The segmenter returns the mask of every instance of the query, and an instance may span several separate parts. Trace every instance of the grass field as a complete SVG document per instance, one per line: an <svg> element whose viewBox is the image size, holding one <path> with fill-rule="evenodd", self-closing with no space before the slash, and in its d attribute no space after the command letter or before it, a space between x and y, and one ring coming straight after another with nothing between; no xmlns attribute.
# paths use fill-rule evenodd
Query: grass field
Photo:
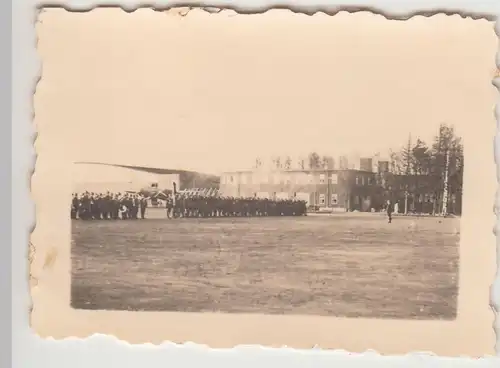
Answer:
<svg viewBox="0 0 500 368"><path fill-rule="evenodd" d="M459 219L413 218L397 218L389 225L383 216L339 214L331 216L264 218L165 219L161 218L131 221L73 221L72 264L72 304L73 308L126 310L173 311L285 314L307 314L352 317L383 318L455 319L457 298L459 239Z"/></svg>

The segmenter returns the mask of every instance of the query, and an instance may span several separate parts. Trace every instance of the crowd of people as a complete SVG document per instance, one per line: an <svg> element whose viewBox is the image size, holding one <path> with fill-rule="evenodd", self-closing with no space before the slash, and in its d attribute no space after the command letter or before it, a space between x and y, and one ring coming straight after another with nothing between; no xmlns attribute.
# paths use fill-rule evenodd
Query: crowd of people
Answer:
<svg viewBox="0 0 500 368"><path fill-rule="evenodd" d="M132 219L145 218L146 210L149 198L143 195L135 193L101 193L85 192L80 194L74 192L71 205L71 218L85 220Z"/></svg>
<svg viewBox="0 0 500 368"><path fill-rule="evenodd" d="M71 219L91 220L144 219L150 202L162 199L162 205L165 209L167 218L231 217L287 216L302 216L307 214L307 206L305 201L293 199L279 199L275 200L262 198L242 198L185 194L181 193L169 194L158 193L152 196L139 193L92 193L87 192L80 194L74 193L71 205Z"/></svg>

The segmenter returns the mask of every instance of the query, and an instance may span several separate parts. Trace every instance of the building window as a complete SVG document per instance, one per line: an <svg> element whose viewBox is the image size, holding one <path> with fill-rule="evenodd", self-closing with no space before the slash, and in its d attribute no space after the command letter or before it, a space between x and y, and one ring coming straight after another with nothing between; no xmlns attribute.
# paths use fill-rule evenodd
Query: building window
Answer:
<svg viewBox="0 0 500 368"><path fill-rule="evenodd" d="M325 194L320 194L319 197L319 204L321 205L325 205Z"/></svg>
<svg viewBox="0 0 500 368"><path fill-rule="evenodd" d="M158 188L158 183L152 183L151 186L153 188Z"/></svg>
<svg viewBox="0 0 500 368"><path fill-rule="evenodd" d="M331 178L330 176L331 182L333 184L338 184L338 175L336 174L331 174Z"/></svg>
<svg viewBox="0 0 500 368"><path fill-rule="evenodd" d="M332 194L331 197L331 204L333 205L337 205L338 203L338 194Z"/></svg>
<svg viewBox="0 0 500 368"><path fill-rule="evenodd" d="M363 175L361 178L361 185L365 185L365 178Z"/></svg>
<svg viewBox="0 0 500 368"><path fill-rule="evenodd" d="M359 176L356 176L355 179L356 185L359 185Z"/></svg>
<svg viewBox="0 0 500 368"><path fill-rule="evenodd" d="M233 183L234 181L234 177L232 174L230 177L230 183Z"/></svg>
<svg viewBox="0 0 500 368"><path fill-rule="evenodd" d="M325 176L324 174L320 174L319 178L319 182L320 184L324 184L325 182Z"/></svg>
<svg viewBox="0 0 500 368"><path fill-rule="evenodd" d="M310 184L314 184L314 178L312 174L308 174L308 183Z"/></svg>
<svg viewBox="0 0 500 368"><path fill-rule="evenodd" d="M372 185L372 178L370 177L367 178L367 183L368 185Z"/></svg>
<svg viewBox="0 0 500 368"><path fill-rule="evenodd" d="M246 174L242 173L240 176L240 183L242 184L246 184Z"/></svg>

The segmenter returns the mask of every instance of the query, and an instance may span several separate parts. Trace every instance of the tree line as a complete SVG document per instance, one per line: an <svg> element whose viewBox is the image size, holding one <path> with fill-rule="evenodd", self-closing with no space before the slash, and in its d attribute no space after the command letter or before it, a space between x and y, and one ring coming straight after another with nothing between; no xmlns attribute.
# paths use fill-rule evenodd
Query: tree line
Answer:
<svg viewBox="0 0 500 368"><path fill-rule="evenodd" d="M427 207L432 207L422 212L442 213L461 212L461 205L464 163L464 156L462 139L456 135L453 125L441 124L430 145L418 137L414 142L410 136L406 144L396 151L391 151L389 170L391 175L387 176L382 182L386 190L393 192L399 190L404 192L404 213L414 208L420 206L422 202L427 203Z"/></svg>
<svg viewBox="0 0 500 368"><path fill-rule="evenodd" d="M295 160L290 156L274 156L271 160L271 168L280 170L281 169L287 170L292 169L299 169L303 170L308 169L312 170L317 169L335 169L335 160L333 156L325 155L321 155L316 152L311 152L305 157L301 157ZM263 162L261 158L256 158L254 165L254 168L257 169L263 166Z"/></svg>

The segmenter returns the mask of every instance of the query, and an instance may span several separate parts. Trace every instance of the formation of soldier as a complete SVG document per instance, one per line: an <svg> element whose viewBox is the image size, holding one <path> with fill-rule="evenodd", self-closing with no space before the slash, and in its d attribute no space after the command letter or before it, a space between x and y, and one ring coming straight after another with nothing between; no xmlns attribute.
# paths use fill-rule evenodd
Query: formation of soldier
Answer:
<svg viewBox="0 0 500 368"><path fill-rule="evenodd" d="M175 196L169 196L166 200L167 215L169 218L176 217L248 217L271 216L302 216L307 214L307 209L306 202L294 199L276 200L251 197L243 198L215 196L191 195L176 194Z"/></svg>
<svg viewBox="0 0 500 368"><path fill-rule="evenodd" d="M150 197L140 194L132 193L92 193L87 192L80 194L73 193L71 208L71 218L84 220L131 219L145 218L149 199L156 200L161 197L165 204L167 218L232 217L288 216L303 216L307 214L306 202L294 199L280 199L276 200L251 197L247 198L195 195L180 193L174 195L159 193Z"/></svg>
<svg viewBox="0 0 500 368"><path fill-rule="evenodd" d="M145 218L146 209L148 206L148 197L138 194L124 193L126 194L116 193L114 194L109 192L105 193L100 193L87 192L80 194L74 193L72 198L71 209L71 219L78 219L87 220L132 219Z"/></svg>

